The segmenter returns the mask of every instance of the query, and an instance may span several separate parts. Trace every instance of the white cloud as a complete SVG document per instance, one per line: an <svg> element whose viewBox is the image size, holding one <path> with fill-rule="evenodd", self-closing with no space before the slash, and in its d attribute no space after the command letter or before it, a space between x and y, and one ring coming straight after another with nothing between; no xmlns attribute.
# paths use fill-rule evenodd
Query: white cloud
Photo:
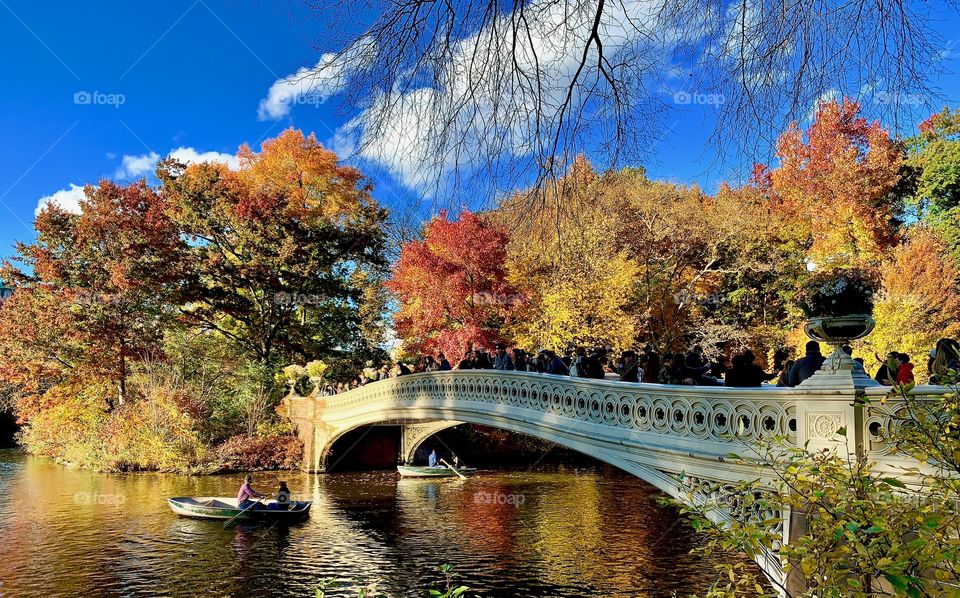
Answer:
<svg viewBox="0 0 960 598"><path fill-rule="evenodd" d="M315 67L311 68L302 67L293 74L275 81L268 90L267 96L259 101L258 118L262 120L279 119L288 115L293 104L308 104L317 105L323 102L330 96L341 90L346 79L342 62L337 62L335 53L328 53L323 55Z"/></svg>
<svg viewBox="0 0 960 598"><path fill-rule="evenodd" d="M50 195L46 196L40 198L35 209L35 216L39 214L47 204L56 205L69 212L76 213L80 213L80 201L85 198L84 187L74 184L70 184L69 188L60 190Z"/></svg>
<svg viewBox="0 0 960 598"><path fill-rule="evenodd" d="M434 87L415 86L407 92L387 92L372 98L365 111L338 130L333 143L335 151L345 152L382 165L404 185L427 195L455 171L473 170L491 156L520 157L550 153L553 120L567 99L568 90L578 71L592 28L592 14L569 14L568 5L547 0L532 0L529 10L538 17L530 22L530 32L505 45L497 37L513 29L511 13L502 15L499 22L457 42L448 63L436 79L442 83ZM649 69L671 70L664 60L669 50L687 39L665 23L658 10L662 3L657 0L627 0L605 11L598 29L605 58L611 63L649 65ZM538 85L507 89L513 70L538 74ZM576 114L587 100L583 87L575 89L568 114ZM588 65L597 64L596 46L585 59ZM452 122L447 118L453 112L460 116ZM374 130L368 126L373 121L380 125Z"/></svg>
<svg viewBox="0 0 960 598"><path fill-rule="evenodd" d="M154 170L159 157L158 153L152 152L148 154L138 155L124 155L122 158L122 164L115 173L114 177L120 179L131 179L139 177Z"/></svg>
<svg viewBox="0 0 960 598"><path fill-rule="evenodd" d="M313 68L302 67L292 74L277 80L270 87L265 98L260 101L258 115L260 120L280 119L290 114L293 105L304 104L317 106L332 96L342 91L351 75L364 69L375 49L367 38L363 38L341 53L325 53Z"/></svg>
<svg viewBox="0 0 960 598"><path fill-rule="evenodd" d="M168 155L186 164L191 164L207 162L217 162L225 164L232 170L240 169L239 158L235 155L213 151L201 152L192 147L181 146L171 151ZM154 152L140 155L122 155L122 163L115 173L113 178L120 179L133 179L154 171L161 156ZM80 213L80 201L85 198L84 187L71 183L68 188L60 190L50 195L39 198L34 215L38 215L47 204L54 204L69 212Z"/></svg>
<svg viewBox="0 0 960 598"><path fill-rule="evenodd" d="M201 152L192 147L185 147L181 146L171 151L168 155L186 164L191 164L207 162L217 162L225 164L230 168L236 171L239 167L239 158L235 155L213 151ZM122 165L113 176L119 179L132 179L154 171L160 156L155 152L140 155L123 155L122 160Z"/></svg>
<svg viewBox="0 0 960 598"><path fill-rule="evenodd" d="M207 162L214 162L223 163L233 170L237 170L240 166L239 159L236 155L212 151L202 152L198 152L194 147L185 147L181 146L170 152L169 156L174 158L186 164L191 164Z"/></svg>

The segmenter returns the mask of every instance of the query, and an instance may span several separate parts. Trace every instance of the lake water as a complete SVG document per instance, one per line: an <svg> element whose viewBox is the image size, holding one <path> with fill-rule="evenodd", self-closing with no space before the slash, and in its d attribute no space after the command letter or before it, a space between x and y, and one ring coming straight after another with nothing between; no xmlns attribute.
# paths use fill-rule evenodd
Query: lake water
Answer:
<svg viewBox="0 0 960 598"><path fill-rule="evenodd" d="M426 588L441 588L440 563L454 564L460 582L472 587L471 596L682 596L705 591L717 578L713 561L689 554L697 537L674 512L657 505L658 492L638 479L606 470L564 469L534 472L482 471L469 480L399 480L395 472L316 474L273 472L256 475L255 488L272 492L278 480L286 480L296 499L315 501L308 522L287 528L243 524L224 528L221 523L177 518L166 505L166 496L235 496L241 475L189 477L160 474L107 475L69 469L12 451L0 451L0 596L110 596L173 595L313 597L322 579L336 579L349 584L327 596L356 596L356 589L371 582L386 596L427 596Z"/></svg>

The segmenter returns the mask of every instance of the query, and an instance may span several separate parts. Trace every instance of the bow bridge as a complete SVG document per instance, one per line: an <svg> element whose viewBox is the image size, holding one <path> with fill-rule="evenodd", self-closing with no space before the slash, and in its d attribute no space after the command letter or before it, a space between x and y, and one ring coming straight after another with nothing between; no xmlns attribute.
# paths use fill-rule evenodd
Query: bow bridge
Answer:
<svg viewBox="0 0 960 598"><path fill-rule="evenodd" d="M635 475L675 498L685 495L678 473L688 485L692 479L721 485L764 476L756 468L726 459L731 452L744 452L748 444L777 434L812 450L827 448L854 454L867 453L887 475L899 475L902 462L883 441L897 421L898 401L888 400L882 410L856 400L858 396L884 397L891 389L877 385L850 359L834 354L817 374L796 388L729 388L630 383L523 372L480 370L421 373L375 382L340 394L322 397L317 391L306 397L289 394L281 407L295 424L304 443L304 465L310 471L323 472L333 443L353 429L372 424L402 425L401 458L411 460L418 446L435 432L460 423L479 424L531 435L594 457ZM759 561L768 573L782 580L780 561L774 553ZM913 390L914 395L939 395L948 391L943 387L921 386ZM791 517L785 516L781 525L784 543L791 538Z"/></svg>

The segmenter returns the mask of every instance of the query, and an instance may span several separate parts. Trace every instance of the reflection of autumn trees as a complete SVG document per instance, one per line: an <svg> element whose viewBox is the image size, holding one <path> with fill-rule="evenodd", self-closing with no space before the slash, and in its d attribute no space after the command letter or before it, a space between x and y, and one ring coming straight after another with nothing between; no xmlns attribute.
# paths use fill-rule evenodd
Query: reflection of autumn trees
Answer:
<svg viewBox="0 0 960 598"><path fill-rule="evenodd" d="M400 481L396 490L400 512L400 546L413 548L425 536L446 544L454 553L470 555L472 561L489 562L495 576L515 576L518 569L532 571L544 588L590 588L592 593L611 596L623 591L642 596L644 591L690 590L698 581L707 584L713 579L712 564L702 557L688 554L695 541L689 526L678 520L676 511L658 505L659 491L632 477L524 472L475 477L466 482ZM520 504L507 503L507 497L522 497ZM716 555L717 561L736 557ZM480 497L505 497L499 501Z"/></svg>
<svg viewBox="0 0 960 598"><path fill-rule="evenodd" d="M629 587L629 579L610 579L609 560L606 555L613 529L604 529L602 512L607 506L599 480L593 476L579 476L566 483L555 485L550 493L538 497L527 517L529 525L525 526L521 540L544 566L545 576L550 582L560 585L574 585L578 582L588 586L601 584L606 580ZM571 552L575 552L582 566L575 569L563 566Z"/></svg>

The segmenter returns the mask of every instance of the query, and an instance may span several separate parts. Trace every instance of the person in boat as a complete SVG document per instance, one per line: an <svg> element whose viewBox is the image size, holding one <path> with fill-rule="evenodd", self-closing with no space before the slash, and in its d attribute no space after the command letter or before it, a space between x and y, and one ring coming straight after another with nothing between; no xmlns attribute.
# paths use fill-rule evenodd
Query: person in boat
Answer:
<svg viewBox="0 0 960 598"><path fill-rule="evenodd" d="M435 449L431 451L431 452L428 458L428 467L437 467L438 463L438 458Z"/></svg>
<svg viewBox="0 0 960 598"><path fill-rule="evenodd" d="M241 486L237 496L238 508L245 509L250 507L256 502L249 499L253 498L263 498L267 495L258 492L252 488L252 476L247 475L244 482Z"/></svg>
<svg viewBox="0 0 960 598"><path fill-rule="evenodd" d="M291 503L291 494L289 489L287 486L285 481L280 481L276 497L276 502L271 504L271 508L275 506L276 510L289 510Z"/></svg>

